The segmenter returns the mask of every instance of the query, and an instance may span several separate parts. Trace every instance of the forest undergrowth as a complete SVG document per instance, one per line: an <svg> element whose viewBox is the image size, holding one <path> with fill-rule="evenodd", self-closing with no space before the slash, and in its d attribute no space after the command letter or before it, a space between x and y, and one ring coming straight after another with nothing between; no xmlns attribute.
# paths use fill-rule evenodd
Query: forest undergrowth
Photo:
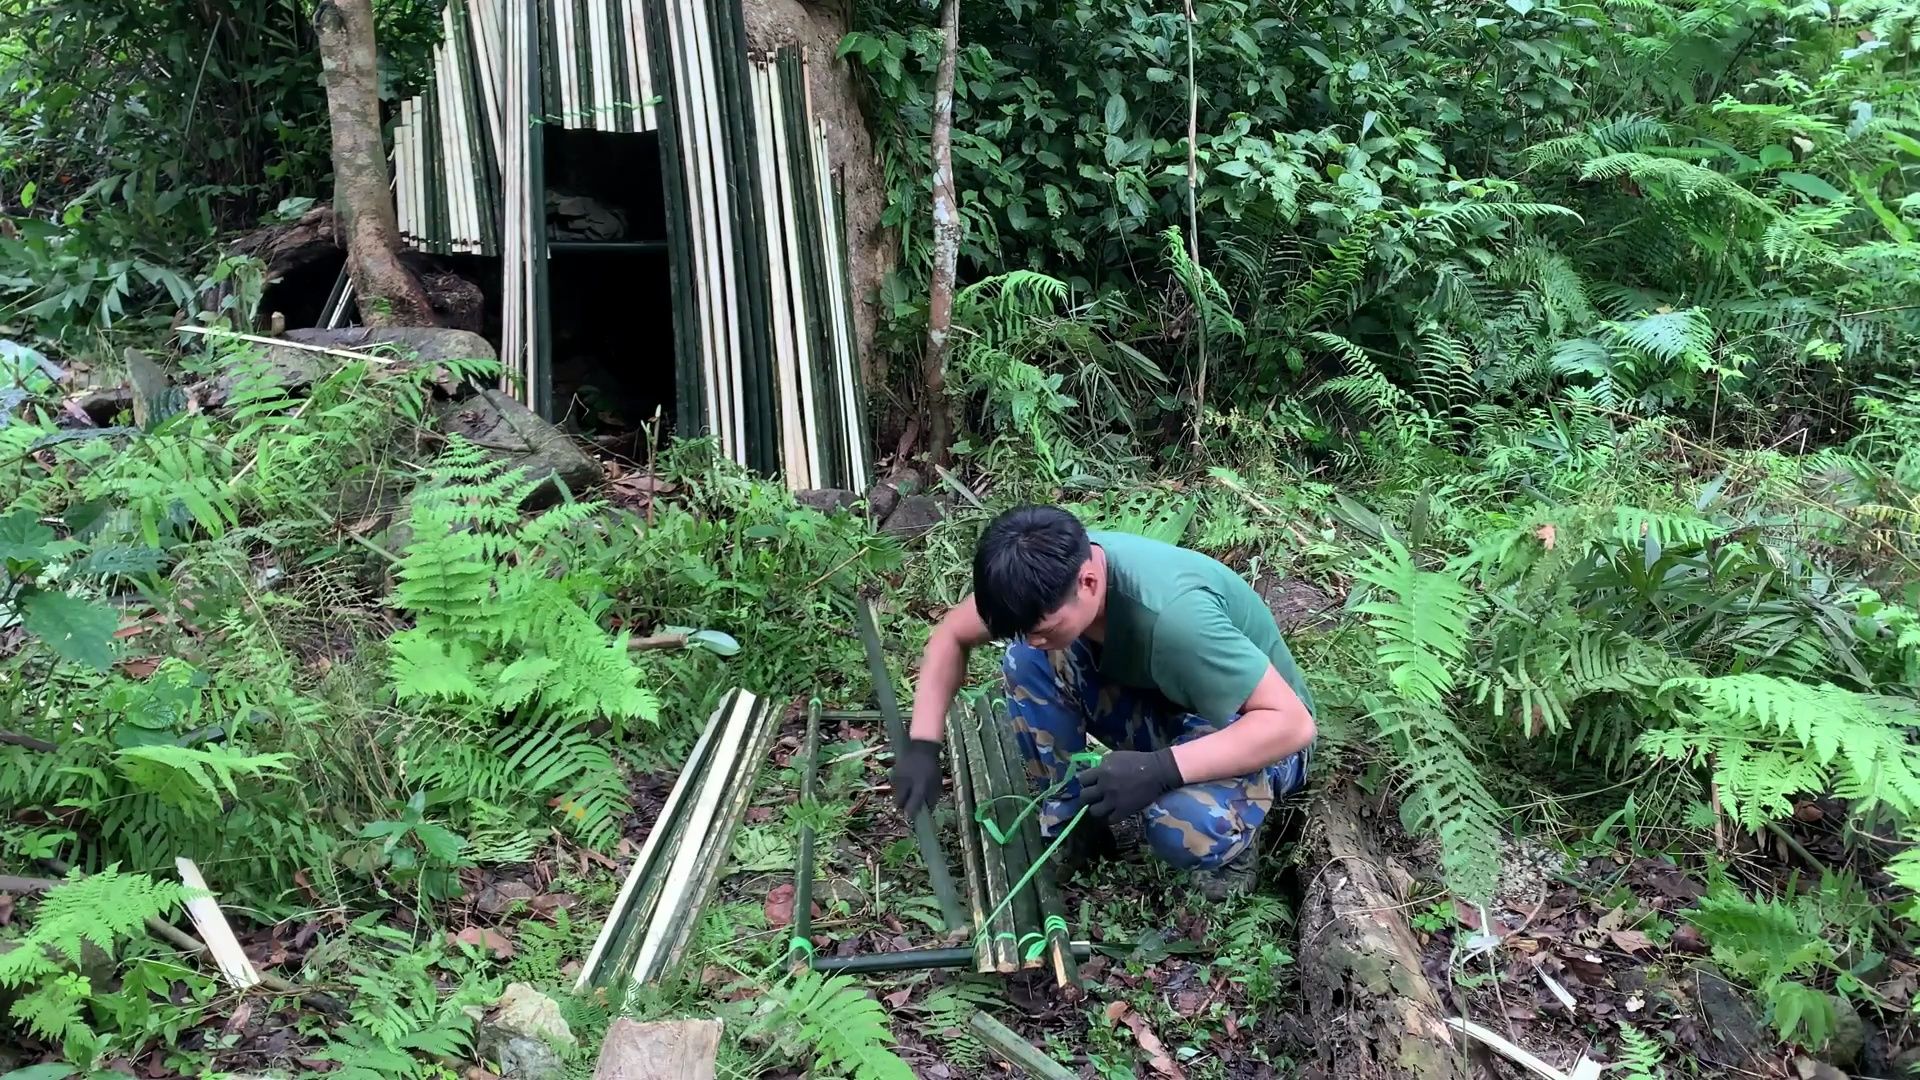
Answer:
<svg viewBox="0 0 1920 1080"><path fill-rule="evenodd" d="M953 163L965 229L947 397L916 394L929 258L924 242L937 26L921 4L863 2L840 51L865 84L903 258L877 297L890 378L876 413L950 408L958 420L940 525L905 544L852 513L821 514L682 438L629 485L559 493L434 427L435 396L498 379L495 365L348 361L296 396L250 350L182 341L171 320L241 321L262 296L257 264L218 254L222 230L301 212L327 180L303 5L270 0L188 4L0 3L6 125L0 136L0 904L0 1080L277 1072L450 1077L491 1052L472 1013L518 981L552 994L577 1037L563 1068L582 1076L611 1017L722 1016L724 1076L971 1077L993 1067L965 1020L994 1011L1086 1077L1286 1075L1313 1054L1295 990L1290 849L1269 851L1260 894L1215 908L1171 878L1123 867L1075 888L1078 932L1097 943L1087 1001L974 978L793 976L781 893L804 822L823 851L817 948L884 952L940 939L924 872L883 795L882 734L850 722L829 737L821 798L799 804L790 730L767 767L688 965L668 984L609 1001L566 990L698 726L729 687L859 709L870 703L850 606L857 591L878 592L901 686L930 617L965 593L972 540L991 510L1034 499L1217 555L1270 594L1318 598L1290 638L1323 711L1315 791L1354 787L1390 813L1381 830L1415 871L1406 905L1433 974L1466 1004L1523 1024L1513 974L1530 972L1510 924L1516 850L1548 869L1537 916L1578 947L1547 975L1587 1011L1539 1023L1629 1076L1710 1074L1688 1012L1660 987L1616 988L1612 972L1712 963L1756 1001L1767 1068L1872 1029L1859 1071L1902 1076L1912 1063L1920 845L1920 352L1920 122L1912 64L1917 9L1892 1L1434 5L1348 0L1310 10L1219 0L1161 13L1111 0L969 7L958 62ZM148 926L184 918L175 858L196 860L257 964L299 987L236 993ZM167 353L180 389L98 424L74 404L130 343ZM432 5L379 4L395 92L417 78ZM738 649L632 650L667 626L718 630ZM1196 113L1194 216L1187 215L1189 107ZM300 33L240 35L291 16Z"/></svg>

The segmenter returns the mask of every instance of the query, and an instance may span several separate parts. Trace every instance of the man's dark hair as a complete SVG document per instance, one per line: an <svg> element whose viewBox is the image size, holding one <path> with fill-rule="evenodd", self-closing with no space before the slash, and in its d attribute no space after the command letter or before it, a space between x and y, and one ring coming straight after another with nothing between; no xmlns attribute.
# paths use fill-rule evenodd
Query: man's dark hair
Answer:
<svg viewBox="0 0 1920 1080"><path fill-rule="evenodd" d="M1080 568L1091 555L1091 544L1085 527L1074 515L1056 506L1021 506L1002 513L988 525L976 548L974 560L974 595L979 612L993 638L1005 640L1027 632L1070 598Z"/></svg>

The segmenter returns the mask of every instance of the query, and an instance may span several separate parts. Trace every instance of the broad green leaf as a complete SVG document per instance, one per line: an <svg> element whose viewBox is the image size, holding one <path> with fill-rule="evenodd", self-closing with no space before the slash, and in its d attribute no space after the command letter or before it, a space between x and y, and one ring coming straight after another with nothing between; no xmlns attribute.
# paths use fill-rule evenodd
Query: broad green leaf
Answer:
<svg viewBox="0 0 1920 1080"><path fill-rule="evenodd" d="M1846 200L1845 194L1823 179L1806 173L1794 171L1784 171L1778 174L1778 178L1783 184L1809 196L1831 202Z"/></svg>
<svg viewBox="0 0 1920 1080"><path fill-rule="evenodd" d="M1762 148L1758 156L1758 161L1762 167L1771 169L1792 163L1794 159L1790 150L1785 146L1774 144Z"/></svg>
<svg viewBox="0 0 1920 1080"><path fill-rule="evenodd" d="M63 659L104 671L112 665L114 657L113 638L119 623L118 616L110 607L57 591L29 588L21 599L22 626Z"/></svg>
<svg viewBox="0 0 1920 1080"><path fill-rule="evenodd" d="M28 509L20 509L0 519L0 561L9 559L21 562L42 562L49 558L51 545L57 536L52 529L39 522L36 513Z"/></svg>
<svg viewBox="0 0 1920 1080"><path fill-rule="evenodd" d="M1128 118L1128 106L1124 97L1117 92L1109 94L1105 104L1104 119L1107 130L1116 134L1126 126Z"/></svg>

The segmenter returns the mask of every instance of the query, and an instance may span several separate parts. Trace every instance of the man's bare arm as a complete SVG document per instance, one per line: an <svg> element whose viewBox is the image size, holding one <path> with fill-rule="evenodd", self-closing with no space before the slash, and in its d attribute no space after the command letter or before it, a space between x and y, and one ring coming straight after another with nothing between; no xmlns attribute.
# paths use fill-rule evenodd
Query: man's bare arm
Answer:
<svg viewBox="0 0 1920 1080"><path fill-rule="evenodd" d="M1291 687L1271 665L1241 710L1240 718L1228 727L1172 748L1173 755L1184 783L1191 784L1251 774L1303 749L1315 738L1316 728L1313 718Z"/></svg>
<svg viewBox="0 0 1920 1080"><path fill-rule="evenodd" d="M938 742L942 739L946 714L965 677L968 656L972 649L989 642L990 635L978 612L973 596L969 595L946 614L934 628L923 653L919 676L915 689L909 735L911 739Z"/></svg>

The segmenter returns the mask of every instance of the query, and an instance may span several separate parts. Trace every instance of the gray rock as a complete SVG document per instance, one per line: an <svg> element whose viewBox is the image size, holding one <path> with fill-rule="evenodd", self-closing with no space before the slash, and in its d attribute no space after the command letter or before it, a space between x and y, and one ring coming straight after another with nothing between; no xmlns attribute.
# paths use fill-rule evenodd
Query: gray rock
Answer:
<svg viewBox="0 0 1920 1080"><path fill-rule="evenodd" d="M794 498L799 505L816 510L824 514L846 511L850 511L858 505L859 496L850 490L829 489L806 489L794 493Z"/></svg>
<svg viewBox="0 0 1920 1080"><path fill-rule="evenodd" d="M572 1049L578 1044L555 1001L526 983L515 982L509 985L490 1011L488 1022L491 1028L514 1035L539 1039L566 1050Z"/></svg>
<svg viewBox="0 0 1920 1080"><path fill-rule="evenodd" d="M1748 1068L1770 1054L1777 1041L1775 1034L1765 1022L1761 1011L1743 990L1729 981L1712 965L1702 963L1693 967L1693 987L1700 1010L1708 1025L1708 1046L1702 1049L1702 1058L1717 1066Z"/></svg>
<svg viewBox="0 0 1920 1080"><path fill-rule="evenodd" d="M559 430L501 391L489 389L463 400L440 403L436 410L441 432L450 435L458 434L511 466L525 469L529 478L556 479L575 495L600 485L605 480L602 466ZM559 489L547 482L528 500L533 507L548 505L560 498Z"/></svg>
<svg viewBox="0 0 1920 1080"><path fill-rule="evenodd" d="M388 327L384 328L305 329L290 331L284 335L286 340L331 348L391 355L396 358L426 364L473 359L496 360L498 355L486 339L470 331L437 327Z"/></svg>
<svg viewBox="0 0 1920 1080"><path fill-rule="evenodd" d="M936 499L923 495L914 495L902 498L897 506L886 518L882 531L902 539L912 539L920 537L944 520L946 511Z"/></svg>
<svg viewBox="0 0 1920 1080"><path fill-rule="evenodd" d="M1851 1002L1842 996L1828 994L1828 999L1834 1010L1834 1030L1827 1043L1819 1052L1819 1057L1830 1065L1843 1069L1852 1069L1858 1062L1865 1043L1866 1032L1863 1020Z"/></svg>
<svg viewBox="0 0 1920 1080"><path fill-rule="evenodd" d="M355 328L335 329L297 329L282 335L286 342L390 357L396 361L426 364L469 359L497 359L494 349L485 339L470 331L432 327ZM289 394L300 394L347 362L345 358L289 346L258 344L272 381ZM214 378L203 391L206 403L214 408L226 403L237 381L231 374Z"/></svg>
<svg viewBox="0 0 1920 1080"><path fill-rule="evenodd" d="M498 1075L505 1080L560 1080L567 1072L564 1059L560 1053L542 1040L520 1036L513 1036L481 1042L481 1055L497 1066Z"/></svg>
<svg viewBox="0 0 1920 1080"><path fill-rule="evenodd" d="M922 493L924 483L919 473L910 467L896 470L870 490L867 497L870 519L875 522L884 522L895 510L903 498Z"/></svg>
<svg viewBox="0 0 1920 1080"><path fill-rule="evenodd" d="M1851 1080L1846 1072L1831 1065L1801 1055L1794 1060L1795 1075L1801 1080Z"/></svg>

